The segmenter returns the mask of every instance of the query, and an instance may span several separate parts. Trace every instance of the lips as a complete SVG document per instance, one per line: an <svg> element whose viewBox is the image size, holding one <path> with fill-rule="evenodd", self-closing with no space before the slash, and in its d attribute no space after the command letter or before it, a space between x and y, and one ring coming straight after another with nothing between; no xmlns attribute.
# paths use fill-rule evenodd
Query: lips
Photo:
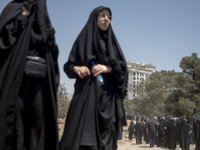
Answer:
<svg viewBox="0 0 200 150"><path fill-rule="evenodd" d="M107 23L103 23L104 26L108 27L110 25Z"/></svg>

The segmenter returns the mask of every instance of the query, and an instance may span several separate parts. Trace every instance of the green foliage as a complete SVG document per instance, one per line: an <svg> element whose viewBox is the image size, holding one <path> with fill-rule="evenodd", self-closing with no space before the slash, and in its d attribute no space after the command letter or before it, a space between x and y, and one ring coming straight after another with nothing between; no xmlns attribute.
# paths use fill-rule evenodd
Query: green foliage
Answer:
<svg viewBox="0 0 200 150"><path fill-rule="evenodd" d="M197 53L193 53L191 56L183 57L180 63L180 67L182 68L183 72L184 73L190 76L192 80L189 82L192 84L194 84L195 89L199 91L197 92L200 92L200 58L198 58Z"/></svg>
<svg viewBox="0 0 200 150"><path fill-rule="evenodd" d="M68 94L66 90L66 86L65 88L64 84L59 84L58 93L57 91L57 95L58 103L57 101L58 105L58 118L61 119L65 119L67 114L68 109L70 104L70 102L67 96L68 96Z"/></svg>
<svg viewBox="0 0 200 150"><path fill-rule="evenodd" d="M132 100L125 99L123 102L124 106L126 112L130 114L135 114L135 107Z"/></svg>
<svg viewBox="0 0 200 150"><path fill-rule="evenodd" d="M182 112L182 114L183 116L189 114L193 114L193 111L195 107L195 103L190 100L191 99L181 97L179 100L178 104L180 112Z"/></svg>
<svg viewBox="0 0 200 150"><path fill-rule="evenodd" d="M132 104L130 101L127 107L130 112L133 108L135 112L139 112L146 115L151 116L158 116L166 114L173 116L193 115L195 113L200 113L200 58L198 58L196 53L193 53L191 56L183 57L180 63L180 67L182 68L182 72L176 72L173 70L170 71L162 70L159 72L152 73L146 80L146 81L141 83L134 91L139 94L141 98L134 98Z"/></svg>
<svg viewBox="0 0 200 150"><path fill-rule="evenodd" d="M183 72L185 76L184 84L185 86L180 89L185 92L183 98L189 100L187 102L182 99L179 100L183 100L181 102L182 106L184 102L185 103L188 104L188 110L190 113L191 114L198 112L199 112L200 91L200 58L198 58L197 53L194 53L190 56L183 57L180 63L180 67L181 67ZM191 110L192 108L193 110L193 111ZM193 106L194 103L194 108Z"/></svg>
<svg viewBox="0 0 200 150"><path fill-rule="evenodd" d="M163 72L156 72L151 74L147 80L143 83L141 83L141 85L137 86L136 91L138 94L140 91L142 85L143 88L143 90L145 94L141 95L140 93L140 98L134 98L133 100L137 110L139 113L153 117L154 116L160 116L164 114L165 112L164 106L165 106L164 100L164 96L166 93L166 88L168 88L170 86L165 83L168 83L171 79L167 76L167 72L165 71L161 71ZM169 78L167 80L166 76L167 77Z"/></svg>

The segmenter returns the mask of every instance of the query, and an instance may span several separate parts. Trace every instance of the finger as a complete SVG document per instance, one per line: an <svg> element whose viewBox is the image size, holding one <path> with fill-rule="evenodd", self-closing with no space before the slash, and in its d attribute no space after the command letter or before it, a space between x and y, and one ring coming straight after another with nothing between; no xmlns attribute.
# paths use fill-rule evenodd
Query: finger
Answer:
<svg viewBox="0 0 200 150"><path fill-rule="evenodd" d="M92 74L95 76L97 76L103 72L99 69L100 70L98 70L94 73Z"/></svg>
<svg viewBox="0 0 200 150"><path fill-rule="evenodd" d="M97 66L95 66L94 68L93 66L92 73L95 74L101 69Z"/></svg>
<svg viewBox="0 0 200 150"><path fill-rule="evenodd" d="M80 70L82 76L85 76L86 74L86 70L83 66Z"/></svg>
<svg viewBox="0 0 200 150"><path fill-rule="evenodd" d="M86 73L89 77L90 73L90 71L87 67L86 69Z"/></svg>
<svg viewBox="0 0 200 150"><path fill-rule="evenodd" d="M76 74L78 74L79 78L83 79L82 73L80 71Z"/></svg>
<svg viewBox="0 0 200 150"><path fill-rule="evenodd" d="M90 72L88 68L84 66L84 67L81 68L81 74L83 78L90 75Z"/></svg>

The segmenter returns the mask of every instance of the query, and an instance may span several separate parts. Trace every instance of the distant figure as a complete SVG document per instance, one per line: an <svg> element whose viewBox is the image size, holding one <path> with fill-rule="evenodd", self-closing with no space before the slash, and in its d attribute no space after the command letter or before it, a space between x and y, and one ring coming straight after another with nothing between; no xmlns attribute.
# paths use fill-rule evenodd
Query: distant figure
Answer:
<svg viewBox="0 0 200 150"><path fill-rule="evenodd" d="M128 76L128 71L126 61L111 26L112 14L110 8L100 6L93 10L86 24L77 38L70 53L68 60L64 66L64 70L69 78L76 78L75 87L75 92L71 102L71 105L69 109L63 135L60 145L60 150L97 150L101 149L106 150L117 150L117 140L120 139L123 125L126 125L126 117L123 104L123 100L126 95Z"/></svg>
<svg viewBox="0 0 200 150"><path fill-rule="evenodd" d="M134 128L134 123L132 119L128 128L129 135L129 139L131 142L133 138Z"/></svg>
<svg viewBox="0 0 200 150"><path fill-rule="evenodd" d="M193 144L193 128L192 124L188 124L189 128L189 138L190 144Z"/></svg>
<svg viewBox="0 0 200 150"><path fill-rule="evenodd" d="M194 125L194 139L195 137L196 145L195 150L200 150L200 119L197 115L196 118Z"/></svg>
<svg viewBox="0 0 200 150"><path fill-rule="evenodd" d="M157 146L160 147L165 147L166 137L165 133L166 131L165 132L166 128L166 125L164 124L164 120L161 118L159 122L158 129L158 141Z"/></svg>
<svg viewBox="0 0 200 150"><path fill-rule="evenodd" d="M173 119L169 119L167 126L167 139L168 137L167 141L167 145L168 149L175 149L176 147L177 133L177 128L174 120Z"/></svg>
<svg viewBox="0 0 200 150"><path fill-rule="evenodd" d="M189 138L189 130L186 118L182 118L180 126L180 133L179 138L180 142L180 146L182 149L183 150L189 150L190 145Z"/></svg>
<svg viewBox="0 0 200 150"><path fill-rule="evenodd" d="M157 132L156 125L154 119L151 119L148 123L146 130L147 130L148 136L149 136L150 148L154 147L156 134Z"/></svg>
<svg viewBox="0 0 200 150"><path fill-rule="evenodd" d="M135 129L136 143L137 144L142 144L142 127L139 121L138 122L138 117L136 120Z"/></svg>
<svg viewBox="0 0 200 150"><path fill-rule="evenodd" d="M146 118L144 121L143 128L144 140L146 143L147 145L149 143L149 139L146 128L148 127L148 124Z"/></svg>

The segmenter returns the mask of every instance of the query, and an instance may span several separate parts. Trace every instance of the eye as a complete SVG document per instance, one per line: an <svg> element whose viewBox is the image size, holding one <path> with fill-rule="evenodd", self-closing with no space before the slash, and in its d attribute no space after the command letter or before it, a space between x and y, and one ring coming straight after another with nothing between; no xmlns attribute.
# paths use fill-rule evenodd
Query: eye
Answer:
<svg viewBox="0 0 200 150"><path fill-rule="evenodd" d="M107 17L110 21L112 18L112 16L105 14L101 13L98 15L102 18L105 18L107 15Z"/></svg>
<svg viewBox="0 0 200 150"><path fill-rule="evenodd" d="M100 14L100 17L105 18L106 15L104 14Z"/></svg>

